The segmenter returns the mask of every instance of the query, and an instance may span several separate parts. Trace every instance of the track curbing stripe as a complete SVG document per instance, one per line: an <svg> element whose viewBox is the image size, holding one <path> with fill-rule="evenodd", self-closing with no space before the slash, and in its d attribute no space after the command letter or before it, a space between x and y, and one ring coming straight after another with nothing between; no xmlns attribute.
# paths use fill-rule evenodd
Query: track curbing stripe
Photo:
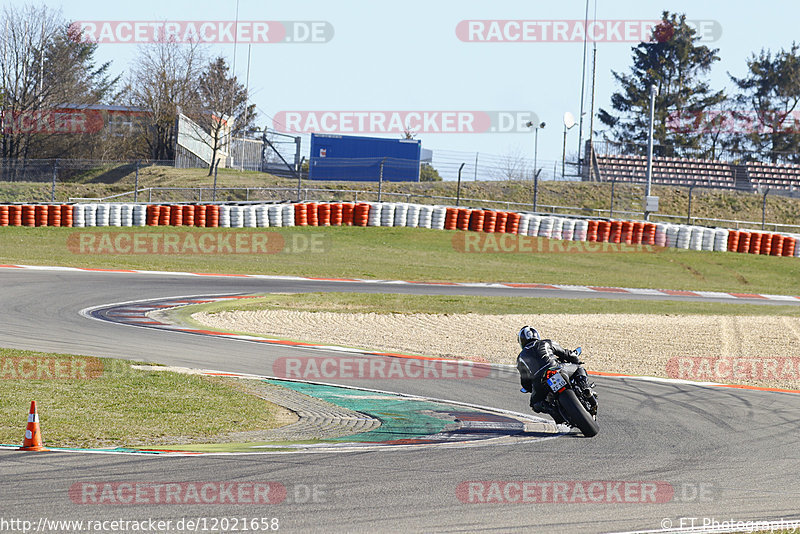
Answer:
<svg viewBox="0 0 800 534"><path fill-rule="evenodd" d="M326 281L344 283L367 283L389 285L421 285L455 287L530 289L559 290L600 294L616 293L621 294L642 294L660 296L695 298L723 298L745 300L766 300L792 302L800 300L800 296L761 294L752 294L705 291L589 286L530 283L435 282L391 280L309 277L275 275L247 274L204 273L139 270L107 269L54 266L9 265L0 265L0 269L21 269L70 272L114 273L153 275L211 277L228 277L249 278L269 280L304 281Z"/></svg>

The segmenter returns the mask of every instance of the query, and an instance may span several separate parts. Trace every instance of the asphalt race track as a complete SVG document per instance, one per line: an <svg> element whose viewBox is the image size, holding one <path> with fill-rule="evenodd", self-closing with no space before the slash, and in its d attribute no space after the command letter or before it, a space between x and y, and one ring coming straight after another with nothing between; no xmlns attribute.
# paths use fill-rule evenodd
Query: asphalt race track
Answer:
<svg viewBox="0 0 800 534"><path fill-rule="evenodd" d="M800 400L798 395L596 376L600 403L600 434L592 440L571 435L512 446L450 448L424 447L341 453L176 457L94 454L0 452L2 516L28 519L143 520L150 518L177 521L183 518L278 518L282 532L455 532L510 531L605 532L661 529L662 525L687 526L693 521L800 520L798 483ZM1 269L0 278L0 346L16 348L155 361L165 364L268 375L273 359L309 350L105 323L80 316L79 310L102 304L161 297L282 291L361 291L448 294L518 295L562 297L557 291L425 285L371 284L213 277ZM270 506L245 504L185 505L76 505L68 494L73 483L99 481L181 482L192 481L280 481L287 489L286 501ZM557 481L666 482L675 491L667 502L463 503L456 489L465 481ZM349 384L471 403L528 413L527 396L520 393L515 371L488 378L469 380L351 380ZM307 496L309 487L318 489L317 502ZM649 298L608 293L605 298ZM512 337L519 325L508 325Z"/></svg>

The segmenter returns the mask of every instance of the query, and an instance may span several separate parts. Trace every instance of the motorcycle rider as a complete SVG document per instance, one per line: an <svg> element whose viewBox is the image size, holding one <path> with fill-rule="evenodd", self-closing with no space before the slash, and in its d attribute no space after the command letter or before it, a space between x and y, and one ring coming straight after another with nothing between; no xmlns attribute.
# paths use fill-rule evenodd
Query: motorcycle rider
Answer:
<svg viewBox="0 0 800 534"><path fill-rule="evenodd" d="M589 388L587 372L581 366L583 362L578 357L579 352L565 349L557 342L547 339L541 339L539 332L529 326L525 326L518 332L518 341L522 349L517 358L517 366L522 387L521 392L531 393L530 404L533 410L539 413L549 413L559 425L565 422L556 407L546 400L548 390L542 382L541 377L545 370L561 361L579 365L572 375L578 387L584 390Z"/></svg>

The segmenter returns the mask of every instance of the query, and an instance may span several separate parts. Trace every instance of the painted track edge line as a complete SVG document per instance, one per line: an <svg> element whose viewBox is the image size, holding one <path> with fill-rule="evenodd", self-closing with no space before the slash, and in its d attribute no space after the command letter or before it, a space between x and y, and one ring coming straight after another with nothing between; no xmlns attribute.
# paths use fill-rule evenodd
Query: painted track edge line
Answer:
<svg viewBox="0 0 800 534"><path fill-rule="evenodd" d="M57 266L39 266L8 264L0 265L0 269L24 269L46 271L81 272L117 274L133 274L202 277L238 277L271 280L310 281L331 281L344 284L353 283L397 284L421 286L428 285L434 286L477 287L502 287L512 289L529 289L526 284L504 282L428 282L396 280L340 279L283 275L206 273L199 273L176 271L160 271L132 269L127 270ZM756 294L744 294L732 292L724 292L662 289L648 289L650 295L691 298L724 298L733 300L771 300L787 302L800 301L800 296L790 295ZM630 288L599 286L588 286L532 283L539 289L553 289L586 293L604 294L615 293L635 294L644 288Z"/></svg>

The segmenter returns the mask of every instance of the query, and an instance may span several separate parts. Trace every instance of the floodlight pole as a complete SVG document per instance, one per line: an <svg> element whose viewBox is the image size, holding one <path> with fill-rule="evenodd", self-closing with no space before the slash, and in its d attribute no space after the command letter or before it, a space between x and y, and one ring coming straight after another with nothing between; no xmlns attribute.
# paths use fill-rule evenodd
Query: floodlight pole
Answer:
<svg viewBox="0 0 800 534"><path fill-rule="evenodd" d="M537 168L538 166L538 129L546 127L546 123L542 122L538 124L534 124L531 120L526 123L527 128L533 127L535 134L534 159L534 166L533 170L534 178L534 188L533 211L536 212L538 191L538 178L539 172Z"/></svg>
<svg viewBox="0 0 800 534"><path fill-rule="evenodd" d="M651 195L652 168L653 148L654 122L655 101L658 90L654 83L650 88L649 128L647 154L646 180L645 201L647 204L647 200ZM650 214L645 205L644 220L649 221Z"/></svg>

